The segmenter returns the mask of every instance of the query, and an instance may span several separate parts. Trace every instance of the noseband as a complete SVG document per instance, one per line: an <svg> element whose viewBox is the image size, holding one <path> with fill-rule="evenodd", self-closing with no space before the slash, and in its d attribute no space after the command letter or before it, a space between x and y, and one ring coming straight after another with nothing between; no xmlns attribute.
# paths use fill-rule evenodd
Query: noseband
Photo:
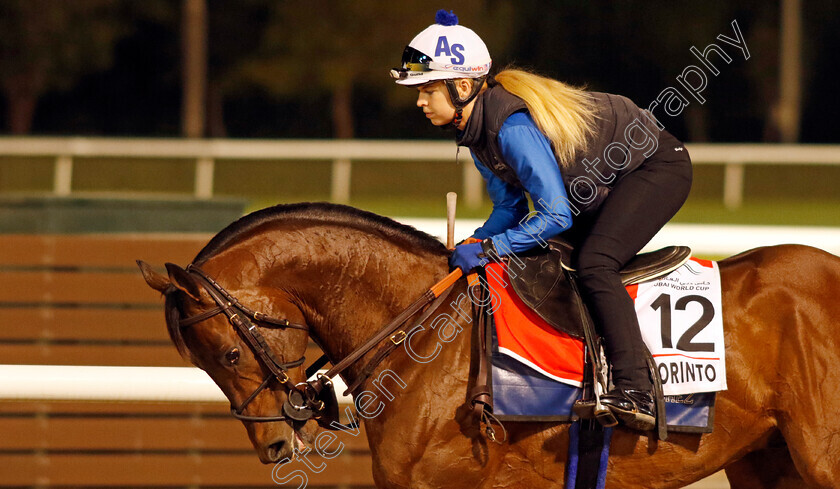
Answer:
<svg viewBox="0 0 840 489"><path fill-rule="evenodd" d="M309 332L308 326L292 323L286 319L274 318L260 312L249 309L197 266L191 264L186 268L216 303L216 307L179 321L179 327L187 327L223 313L254 354L269 372L261 383L238 408L231 405L231 414L237 419L250 422L303 421L315 418L322 427L333 429L343 425L338 424L338 409L332 379L357 361L386 338L390 339L364 367L360 375L345 393L352 392L366 380L378 363L400 345L410 331L428 318L435 309L446 300L460 274L452 274L428 290L361 346L335 365L323 375L319 374L315 380L294 384L286 372L305 363L305 356L291 362L281 363L257 328L258 322L276 327L298 329ZM275 379L285 390L287 399L283 406L284 415L272 416L250 416L242 414L247 407ZM306 369L307 379L329 361L325 354ZM425 306L431 303L430 307L413 322L411 328L398 329Z"/></svg>

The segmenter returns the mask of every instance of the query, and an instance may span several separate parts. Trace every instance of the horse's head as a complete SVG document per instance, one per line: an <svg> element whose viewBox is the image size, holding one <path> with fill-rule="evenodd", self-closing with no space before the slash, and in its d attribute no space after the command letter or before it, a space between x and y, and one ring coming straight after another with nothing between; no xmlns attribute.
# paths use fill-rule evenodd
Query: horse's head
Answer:
<svg viewBox="0 0 840 489"><path fill-rule="evenodd" d="M304 368L296 362L302 358L308 343L307 331L301 328L276 326L260 323L255 334L267 344L269 353L260 352L259 341L242 328L235 327L229 317L236 312L224 311L224 307L200 276L171 263L166 264L168 277L155 272L147 263L137 261L148 286L166 295L166 320L170 336L181 355L206 372L221 389L230 401L235 416L241 419L262 463L273 463L292 455L293 449L304 441L311 443L318 425L314 422L282 420L289 387L305 380ZM300 311L289 301L267 301L266 296L253 287L229 290L241 301L279 318L283 318L293 325L305 325L305 321ZM278 369L289 377L286 383L277 380Z"/></svg>
<svg viewBox="0 0 840 489"><path fill-rule="evenodd" d="M332 420L338 420L338 407L331 387L297 388L297 384L306 380L304 369L293 364L302 357L308 344L307 332L282 323L301 324L331 359L344 359L363 344L384 325L446 274L448 253L444 245L431 236L381 216L345 206L323 203L301 203L267 208L244 216L214 236L186 269L167 263L168 277L154 272L147 264L139 263L147 284L166 295L166 317L170 336L182 355L207 372L227 396L247 430L261 460L268 463L291 455L299 441L312 442L318 426L333 427ZM356 377L365 366L356 361L339 374L347 381ZM307 419L306 407L318 420L289 422L254 418L287 416ZM228 293L226 301L213 292L215 280ZM261 353L259 337L263 339L273 353L267 358ZM278 370L277 364L287 365L288 382ZM242 305L266 315L242 314ZM257 338L248 332L253 324ZM228 301L237 307L223 308ZM265 321L267 315L280 322Z"/></svg>

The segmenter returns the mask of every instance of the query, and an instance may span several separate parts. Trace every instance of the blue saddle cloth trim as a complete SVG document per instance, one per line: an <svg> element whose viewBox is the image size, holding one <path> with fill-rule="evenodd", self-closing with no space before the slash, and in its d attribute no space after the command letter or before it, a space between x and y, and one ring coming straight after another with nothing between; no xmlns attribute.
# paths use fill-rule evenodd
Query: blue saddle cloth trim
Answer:
<svg viewBox="0 0 840 489"><path fill-rule="evenodd" d="M714 406L716 395L715 391L708 393L699 393L677 396L665 396L665 406L667 426L669 431L695 433L711 433L714 421Z"/></svg>
<svg viewBox="0 0 840 489"><path fill-rule="evenodd" d="M572 404L581 396L581 389L576 387L563 384L551 379L512 359L503 357L497 360L494 356L492 366L494 405L494 413L498 416L527 416L533 418L551 418L546 420L571 420L572 410ZM543 419L530 419L536 421Z"/></svg>
<svg viewBox="0 0 840 489"><path fill-rule="evenodd" d="M564 384L551 379L531 368L499 352L494 327L490 327L491 332L490 353L494 407L493 412L501 421L543 421L568 422L573 420L572 406L575 400L581 397L582 389ZM680 396L666 396L665 410L668 430L673 432L708 433L712 432L714 409L715 393L698 393Z"/></svg>

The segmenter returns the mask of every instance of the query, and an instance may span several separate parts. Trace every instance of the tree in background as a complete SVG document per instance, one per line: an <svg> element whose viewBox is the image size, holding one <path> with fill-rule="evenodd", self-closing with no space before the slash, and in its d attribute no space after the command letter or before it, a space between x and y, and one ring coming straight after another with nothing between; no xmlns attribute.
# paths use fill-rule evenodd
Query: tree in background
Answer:
<svg viewBox="0 0 840 489"><path fill-rule="evenodd" d="M258 48L239 64L235 77L240 83L256 85L273 94L307 97L327 92L330 96L333 137L349 138L354 137L353 90L360 82L386 90L392 84L388 76L389 69L397 65L403 48L419 31L434 22L435 8L425 1L419 0L392 2L377 0L312 0L303 5L296 2L272 2L268 22ZM457 2L457 14L463 24L481 33L493 53L500 52L513 29L509 21L512 7L508 1L464 0ZM325 117L321 113L311 117Z"/></svg>
<svg viewBox="0 0 840 489"><path fill-rule="evenodd" d="M209 68L208 72L207 113L208 135L212 137L227 137L227 132L224 121L224 102L226 93L248 90L237 69L258 49L274 2L263 0L239 0L235 3L228 0L208 0L208 8Z"/></svg>
<svg viewBox="0 0 840 489"><path fill-rule="evenodd" d="M625 72L633 76L632 71L635 63L641 64L644 68L659 71L658 81L645 88L644 97L636 102L646 108L668 85L681 88L676 79L687 67L700 64L697 58L691 54L690 49L692 45L702 51L710 43L722 44L715 38L719 33L734 36L730 24L733 19L732 14L724 5L714 2L696 2L689 0L678 0L668 4L667 8L642 9L628 3L616 3L610 10L611 21L622 24L625 36L617 40L617 57L623 65ZM717 97L722 82L709 74L707 89L701 95L706 101L702 103L691 97L682 115L687 140L695 142L706 142L712 139L712 98ZM673 126L675 121L669 121L667 116L660 111L660 117L666 126ZM730 76L735 67L718 67L725 76ZM733 57L733 65L742 66L744 62L743 58ZM616 79L622 78L616 72Z"/></svg>
<svg viewBox="0 0 840 489"><path fill-rule="evenodd" d="M182 96L182 136L190 138L199 138L205 136L206 122L207 52L207 32L208 28L206 0L183 0L181 16L181 38L182 54L181 58Z"/></svg>
<svg viewBox="0 0 840 489"><path fill-rule="evenodd" d="M722 73L709 76L703 104L692 98L680 117L661 120L667 127L687 140L697 142L729 140L795 141L799 117L799 86L808 80L811 46L803 46L782 27L787 19L792 27L798 24L799 0L719 2L698 2L691 0L677 0L642 9L640 2L618 2L607 0L541 2L537 0L523 0L519 5L523 14L518 20L518 34L513 51L524 54L524 61L553 76L575 83L587 83L592 89L619 92L645 107L667 86L678 86L676 78L687 66L701 64L689 51L691 45L701 50L711 43L722 45L731 55L734 49L716 38L720 33L733 38L732 21L736 20L750 50L750 58L746 61L738 50L730 65L716 59ZM805 29L811 34L818 30L823 18L831 19L830 0L812 0L805 11L826 11L825 15L814 14ZM782 52L787 53L788 64L782 62Z"/></svg>
<svg viewBox="0 0 840 489"><path fill-rule="evenodd" d="M6 99L8 129L14 134L29 133L39 97L47 91L72 88L79 78L86 74L108 68L111 64L114 43L128 32L128 25L120 11L120 3L115 0L52 1L48 0L4 0L0 5L0 87Z"/></svg>

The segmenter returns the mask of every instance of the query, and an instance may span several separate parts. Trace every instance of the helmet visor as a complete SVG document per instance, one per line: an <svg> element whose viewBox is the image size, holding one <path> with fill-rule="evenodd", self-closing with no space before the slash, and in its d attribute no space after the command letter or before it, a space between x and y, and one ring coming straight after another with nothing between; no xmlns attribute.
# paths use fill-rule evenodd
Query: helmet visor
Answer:
<svg viewBox="0 0 840 489"><path fill-rule="evenodd" d="M391 77L399 79L408 77L408 72L426 72L431 71L430 65L432 62L432 57L410 46L406 46L402 56L401 67L391 70Z"/></svg>

